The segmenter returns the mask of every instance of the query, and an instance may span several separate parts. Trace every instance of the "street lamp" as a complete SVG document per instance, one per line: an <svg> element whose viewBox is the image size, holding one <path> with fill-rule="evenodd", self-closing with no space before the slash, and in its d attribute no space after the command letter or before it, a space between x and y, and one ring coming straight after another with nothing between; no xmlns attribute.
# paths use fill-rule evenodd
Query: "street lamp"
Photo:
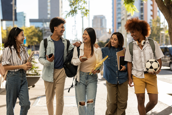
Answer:
<svg viewBox="0 0 172 115"><path fill-rule="evenodd" d="M15 4L15 0L12 0L12 4L11 2L12 6L13 18L13 26L14 28L15 20L15 8L16 10Z"/></svg>

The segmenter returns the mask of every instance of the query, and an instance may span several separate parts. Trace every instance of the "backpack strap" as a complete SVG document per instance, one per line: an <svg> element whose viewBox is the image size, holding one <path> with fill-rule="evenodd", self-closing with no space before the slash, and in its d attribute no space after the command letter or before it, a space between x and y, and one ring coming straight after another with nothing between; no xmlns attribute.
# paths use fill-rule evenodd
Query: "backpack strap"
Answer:
<svg viewBox="0 0 172 115"><path fill-rule="evenodd" d="M148 39L148 40L152 49L154 56L155 58L155 47L154 40L153 40L149 38Z"/></svg>
<svg viewBox="0 0 172 115"><path fill-rule="evenodd" d="M130 42L129 45L129 50L131 57L132 61L133 59L133 42Z"/></svg>
<svg viewBox="0 0 172 115"><path fill-rule="evenodd" d="M74 78L76 77L73 77L72 85L69 87L68 92L69 93L71 88L74 86L73 80L74 81L75 79L75 86L76 86L78 81ZM80 47L81 46L77 47L78 54L78 58L80 54Z"/></svg>
<svg viewBox="0 0 172 115"><path fill-rule="evenodd" d="M66 39L67 41L67 52L68 54L69 44L70 46L70 41Z"/></svg>
<svg viewBox="0 0 172 115"><path fill-rule="evenodd" d="M44 39L44 44L45 52L45 56L46 58L46 54L47 44L47 39Z"/></svg>
<svg viewBox="0 0 172 115"><path fill-rule="evenodd" d="M155 47L154 40L153 40L149 38L148 39L148 40L152 49L152 50L155 58ZM132 60L133 58L133 42L130 42L129 45L129 50Z"/></svg>

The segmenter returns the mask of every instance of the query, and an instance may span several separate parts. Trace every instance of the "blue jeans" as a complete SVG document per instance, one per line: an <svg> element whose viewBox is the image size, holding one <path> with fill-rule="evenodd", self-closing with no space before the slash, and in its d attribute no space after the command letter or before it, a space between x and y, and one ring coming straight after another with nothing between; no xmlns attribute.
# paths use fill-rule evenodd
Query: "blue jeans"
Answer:
<svg viewBox="0 0 172 115"><path fill-rule="evenodd" d="M27 115L27 113L30 107L30 104L28 92L28 85L25 72L24 70L20 70L16 72L10 71L8 71L6 82L6 95L7 111L7 115L14 115L14 111L13 110L15 106L17 98L19 98L19 103L21 107L20 114L21 115Z"/></svg>
<svg viewBox="0 0 172 115"><path fill-rule="evenodd" d="M95 102L97 90L97 74L92 75L88 75L90 74L85 72L80 72L80 82L77 82L76 87L75 85L76 100L78 108L79 115L94 115L95 113ZM82 105L81 103L85 102L84 103L88 102L87 103L87 104Z"/></svg>

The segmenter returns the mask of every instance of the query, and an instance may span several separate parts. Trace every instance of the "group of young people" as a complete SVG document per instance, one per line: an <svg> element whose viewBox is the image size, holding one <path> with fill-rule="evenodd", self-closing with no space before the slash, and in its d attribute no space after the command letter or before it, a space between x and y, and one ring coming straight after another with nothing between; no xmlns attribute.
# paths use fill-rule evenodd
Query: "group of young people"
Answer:
<svg viewBox="0 0 172 115"><path fill-rule="evenodd" d="M63 64L68 52L74 48L71 64L78 66L77 71L75 78L76 83L75 90L75 94L78 111L79 115L95 115L95 106L97 89L97 85L98 79L97 74L103 69L103 76L106 80L107 94L107 109L105 113L107 115L125 115L125 109L127 108L128 92L128 84L132 87L134 81L134 87L138 102L138 110L140 115L145 115L149 111L157 104L158 98L157 79L156 74L160 73L161 67L161 58L164 56L157 42L153 40L155 47L155 55L153 51L152 52L151 46L147 37L149 36L150 32L150 27L148 23L137 18L133 18L127 21L125 27L128 33L129 31L133 39L132 43L133 47L133 54L131 54L129 45L126 49L123 47L124 43L124 39L122 34L118 32L114 32L111 36L109 41L104 48L100 48L95 46L96 38L96 34L94 28L85 28L83 35L83 42L81 43L70 44L67 49L67 40L62 37L63 33L65 30L64 25L66 20L56 17L51 20L50 25L50 29L52 33L47 39L47 49L44 45L44 40L42 40L40 44L39 55L39 61L43 66L42 74L42 78L44 81L46 100L48 115L54 115L54 108L53 103L54 99L54 95L56 95L56 115L63 115L64 97L64 87L66 75L64 69ZM32 67L31 63L27 62L28 55L24 47L22 46L24 38L23 30L15 26L10 32L7 41L4 46L4 50L3 55L2 64L6 70L8 70L6 86L7 94L6 93L7 111L7 115L14 115L13 111L17 98L19 98L21 107L20 115L27 115L30 105L26 76L25 72ZM150 59L156 59L160 64L160 69L158 72L148 73L145 68L145 62ZM125 60L127 63L118 70L118 68L116 52L120 51L125 49ZM104 63L100 70L92 70L100 60L108 55L108 59ZM145 96L145 90L146 88L149 96L149 101L146 106L144 106ZM48 55L53 53L53 54L50 58ZM79 47L79 51L78 53L77 47ZM91 71L93 74L89 74Z"/></svg>

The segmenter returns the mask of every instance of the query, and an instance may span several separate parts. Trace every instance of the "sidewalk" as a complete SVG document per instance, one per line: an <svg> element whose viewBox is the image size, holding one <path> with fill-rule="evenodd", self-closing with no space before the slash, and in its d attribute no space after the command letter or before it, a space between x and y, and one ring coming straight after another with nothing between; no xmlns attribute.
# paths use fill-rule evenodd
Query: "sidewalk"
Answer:
<svg viewBox="0 0 172 115"><path fill-rule="evenodd" d="M37 85L33 88L30 88L29 91L30 100L31 104L31 107L28 113L28 115L48 115L47 111L46 104L44 89L44 83L42 79L41 79L35 84ZM172 106L171 108L172 102L172 96L171 96L166 93L172 94L172 85L158 80L159 96L159 101L155 108L150 112L149 111L148 115L172 115ZM70 92L71 93L68 93L68 89L70 86L72 82L72 79L68 78L66 78L64 93L64 110L63 115L78 115L77 108L75 100L75 91L73 87ZM106 98L107 94L105 80L102 80L100 75L99 78L97 93L95 111L95 115L105 115L106 107ZM128 97L128 104L126 112L126 115L138 115L137 106L137 101L136 97L134 93L134 89L130 87L129 86ZM6 102L5 91L4 89L0 89L0 115L6 115ZM20 109L19 102L18 100L15 109L15 115L19 115ZM146 93L146 98L145 102L147 103L148 102L148 98Z"/></svg>

